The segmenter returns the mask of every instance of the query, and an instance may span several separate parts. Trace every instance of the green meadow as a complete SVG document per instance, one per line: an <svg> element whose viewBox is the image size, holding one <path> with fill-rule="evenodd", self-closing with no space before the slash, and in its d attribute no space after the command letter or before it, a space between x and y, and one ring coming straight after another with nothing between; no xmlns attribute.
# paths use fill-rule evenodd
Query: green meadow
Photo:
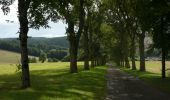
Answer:
<svg viewBox="0 0 170 100"><path fill-rule="evenodd" d="M107 67L105 66L99 66L89 71L83 71L83 63L78 63L79 72L74 74L69 73L69 63L67 62L59 62L57 63L40 63L30 64L31 84L31 88L29 88L25 90L20 89L21 83L21 74L20 72L16 72L17 67L13 64L0 64L0 100L101 100L105 97L106 91L106 80L105 75L106 77L106 71Z"/></svg>
<svg viewBox="0 0 170 100"><path fill-rule="evenodd" d="M13 52L4 50L0 50L0 64L5 64L3 63L8 64L18 63L20 59L20 54L18 53Z"/></svg>

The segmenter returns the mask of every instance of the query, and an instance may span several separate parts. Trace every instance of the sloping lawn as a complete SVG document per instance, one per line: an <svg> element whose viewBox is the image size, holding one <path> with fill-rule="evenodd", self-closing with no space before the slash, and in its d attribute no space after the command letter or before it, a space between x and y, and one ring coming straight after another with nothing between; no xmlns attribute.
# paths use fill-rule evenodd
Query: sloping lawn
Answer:
<svg viewBox="0 0 170 100"><path fill-rule="evenodd" d="M89 71L83 71L82 68L82 63L79 63L79 73L74 74L70 74L69 71L69 63L64 63L58 62L60 63L48 63L40 64L42 63L32 64L30 65L31 75L31 88L25 90L21 90L20 87L20 82L21 84L20 77L20 73L16 73L15 70L16 68L13 64L13 66L5 64L0 66L0 100L101 100L105 97L106 91L106 78L105 80L107 66L99 66ZM4 68L7 71L3 71Z"/></svg>

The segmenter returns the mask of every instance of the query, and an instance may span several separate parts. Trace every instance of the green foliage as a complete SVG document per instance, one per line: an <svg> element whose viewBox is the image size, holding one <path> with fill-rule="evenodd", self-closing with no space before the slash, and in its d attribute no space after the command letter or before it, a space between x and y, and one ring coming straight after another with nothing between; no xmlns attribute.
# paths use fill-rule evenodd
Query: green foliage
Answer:
<svg viewBox="0 0 170 100"><path fill-rule="evenodd" d="M19 63L17 64L16 65L16 71L14 72L21 72L21 67L23 66Z"/></svg>
<svg viewBox="0 0 170 100"><path fill-rule="evenodd" d="M37 63L37 59L34 57L29 57L29 63Z"/></svg>
<svg viewBox="0 0 170 100"><path fill-rule="evenodd" d="M70 60L70 56L69 55L65 56L62 60L62 62L69 62Z"/></svg>
<svg viewBox="0 0 170 100"><path fill-rule="evenodd" d="M48 62L58 62L59 60L55 58L48 58Z"/></svg>
<svg viewBox="0 0 170 100"><path fill-rule="evenodd" d="M65 50L57 50L53 49L49 51L48 50L47 57L50 58L61 60L67 55L67 51Z"/></svg>
<svg viewBox="0 0 170 100"><path fill-rule="evenodd" d="M41 52L39 57L39 61L41 61L43 63L46 61L47 57L46 53L42 51Z"/></svg>
<svg viewBox="0 0 170 100"><path fill-rule="evenodd" d="M49 38L33 37L31 38L29 38L28 41L28 45L29 55L36 56L38 57L40 54L40 50L42 50L47 53L51 51L50 50L54 49L63 51L67 51L69 46L68 42L66 38L67 37L63 37ZM20 46L19 41L15 38L7 38L3 39L0 39L0 49L16 52L18 52L19 54L20 50ZM58 57L57 59L59 59Z"/></svg>

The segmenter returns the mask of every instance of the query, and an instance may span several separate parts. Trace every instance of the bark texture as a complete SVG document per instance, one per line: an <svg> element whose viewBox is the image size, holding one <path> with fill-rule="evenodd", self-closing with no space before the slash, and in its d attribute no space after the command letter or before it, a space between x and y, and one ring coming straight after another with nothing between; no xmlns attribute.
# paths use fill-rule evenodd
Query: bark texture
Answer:
<svg viewBox="0 0 170 100"><path fill-rule="evenodd" d="M28 11L30 3L30 0L18 0L18 9L19 15L20 29L20 33L19 37L20 41L21 53L21 59L22 75L22 88L26 88L30 87L30 77L29 68L28 59L28 55L27 40L28 36L27 36L29 28L28 27L27 11Z"/></svg>

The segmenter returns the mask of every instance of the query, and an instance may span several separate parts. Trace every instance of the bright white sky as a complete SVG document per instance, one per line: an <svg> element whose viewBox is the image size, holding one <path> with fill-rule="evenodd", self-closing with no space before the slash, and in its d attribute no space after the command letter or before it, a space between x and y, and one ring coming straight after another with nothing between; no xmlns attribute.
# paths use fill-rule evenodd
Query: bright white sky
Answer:
<svg viewBox="0 0 170 100"><path fill-rule="evenodd" d="M16 1L13 5L10 6L10 10L11 9L9 14L8 15L4 15L2 11L0 11L0 38L18 37L18 34L15 34L18 32L19 28L19 24L17 16L17 0ZM52 21L49 25L52 27L48 29L46 29L40 28L39 30L31 29L29 31L28 36L37 37L56 37L65 36L65 34L66 24L62 24L64 23L61 21L57 22L59 23L52 23ZM14 21L14 23L7 22L6 20Z"/></svg>

